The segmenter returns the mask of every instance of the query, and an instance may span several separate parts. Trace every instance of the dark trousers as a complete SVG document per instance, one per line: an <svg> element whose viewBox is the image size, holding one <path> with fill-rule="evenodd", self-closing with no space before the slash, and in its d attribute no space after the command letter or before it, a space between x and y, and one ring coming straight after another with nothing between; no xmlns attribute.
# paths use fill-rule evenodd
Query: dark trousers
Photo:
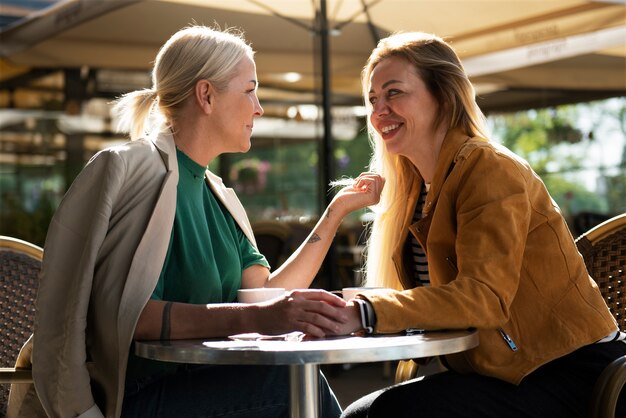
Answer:
<svg viewBox="0 0 626 418"><path fill-rule="evenodd" d="M174 374L151 377L137 381L127 383L123 405L122 418L180 418L226 418L287 418L289 414L289 374L287 366L217 366L181 365ZM326 418L338 418L341 413L341 409L324 376L321 375L319 392L321 400L320 416Z"/></svg>
<svg viewBox="0 0 626 418"><path fill-rule="evenodd" d="M447 418L489 417L498 418L583 418L588 416L591 393L595 382L602 371L612 360L626 354L626 344L621 341L589 345L543 366L525 377L518 386L497 379L475 374L460 374L450 371L410 381L375 392L356 401L345 410L342 418L406 418L410 417ZM621 394L616 417L626 417L626 393Z"/></svg>

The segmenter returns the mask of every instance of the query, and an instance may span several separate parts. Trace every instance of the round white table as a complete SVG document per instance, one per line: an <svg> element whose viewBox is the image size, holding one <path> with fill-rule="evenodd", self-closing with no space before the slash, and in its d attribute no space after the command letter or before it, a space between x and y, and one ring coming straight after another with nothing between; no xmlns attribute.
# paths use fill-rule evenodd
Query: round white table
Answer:
<svg viewBox="0 0 626 418"><path fill-rule="evenodd" d="M476 330L458 331L427 332L413 335L380 335L359 337L351 336L300 341L286 340L243 340L239 339L148 341L136 341L134 350L138 356L161 361L198 364L221 364L290 365L290 410L292 418L318 418L319 396L319 364L355 363L383 361L427 357L455 353L470 349L478 345L478 334Z"/></svg>

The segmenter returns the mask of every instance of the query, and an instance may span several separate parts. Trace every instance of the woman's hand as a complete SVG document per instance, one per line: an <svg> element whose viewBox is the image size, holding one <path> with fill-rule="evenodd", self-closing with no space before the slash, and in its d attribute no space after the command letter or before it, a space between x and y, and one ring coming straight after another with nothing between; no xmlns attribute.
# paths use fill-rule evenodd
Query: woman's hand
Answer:
<svg viewBox="0 0 626 418"><path fill-rule="evenodd" d="M328 335L337 335L345 328L348 318L345 308L347 302L333 294L323 290L306 289L292 290L284 297L256 304L258 310L255 314L257 323L255 327L260 333L274 335L296 331L300 331L310 336L317 337L324 337Z"/></svg>
<svg viewBox="0 0 626 418"><path fill-rule="evenodd" d="M355 210L374 205L379 202L381 193L385 183L385 179L378 174L369 172L364 172L357 177L352 185L347 186L340 190L334 198L330 205L329 210L339 210L342 217Z"/></svg>
<svg viewBox="0 0 626 418"><path fill-rule="evenodd" d="M347 320L340 325L338 331L333 335L348 335L353 333L362 329L362 326L360 310L357 304L353 300L349 300L343 309Z"/></svg>

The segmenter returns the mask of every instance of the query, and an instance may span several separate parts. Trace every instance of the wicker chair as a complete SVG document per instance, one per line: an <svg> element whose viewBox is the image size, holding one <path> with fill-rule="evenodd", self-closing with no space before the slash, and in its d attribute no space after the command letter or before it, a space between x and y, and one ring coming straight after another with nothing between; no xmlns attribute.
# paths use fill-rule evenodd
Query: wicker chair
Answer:
<svg viewBox="0 0 626 418"><path fill-rule="evenodd" d="M583 256L589 273L597 283L613 315L616 319L621 330L626 330L626 213L610 219L591 229L579 237L576 241L579 250ZM594 388L589 416L593 418L613 418L620 393L626 382L626 355L612 362L604 371L599 378Z"/></svg>
<svg viewBox="0 0 626 418"><path fill-rule="evenodd" d="M34 311L34 302L38 286L38 280L43 252L42 248L21 240L0 235L0 402L0 417L5 416L9 391L11 383L24 383L33 382L30 369L16 369L14 365L20 350L33 331Z"/></svg>

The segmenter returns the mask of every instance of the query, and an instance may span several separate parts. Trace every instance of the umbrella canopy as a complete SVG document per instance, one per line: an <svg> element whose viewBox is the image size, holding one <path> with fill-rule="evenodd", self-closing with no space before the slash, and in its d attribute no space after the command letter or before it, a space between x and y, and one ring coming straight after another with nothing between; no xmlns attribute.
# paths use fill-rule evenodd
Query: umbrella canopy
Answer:
<svg viewBox="0 0 626 418"><path fill-rule="evenodd" d="M334 103L360 103L360 71L378 38L399 30L416 30L434 33L449 40L462 58L477 88L481 105L485 111L534 107L584 99L622 95L626 93L626 8L623 1L530 0L326 0L329 34L331 87ZM319 32L319 0L108 0L67 0L1 32L0 56L6 64L0 75L1 82L26 69L81 67L122 70L148 70L160 46L175 31L192 22L241 27L256 52L262 99L287 102L301 101L319 88L319 72L316 63L321 54L314 38Z"/></svg>

